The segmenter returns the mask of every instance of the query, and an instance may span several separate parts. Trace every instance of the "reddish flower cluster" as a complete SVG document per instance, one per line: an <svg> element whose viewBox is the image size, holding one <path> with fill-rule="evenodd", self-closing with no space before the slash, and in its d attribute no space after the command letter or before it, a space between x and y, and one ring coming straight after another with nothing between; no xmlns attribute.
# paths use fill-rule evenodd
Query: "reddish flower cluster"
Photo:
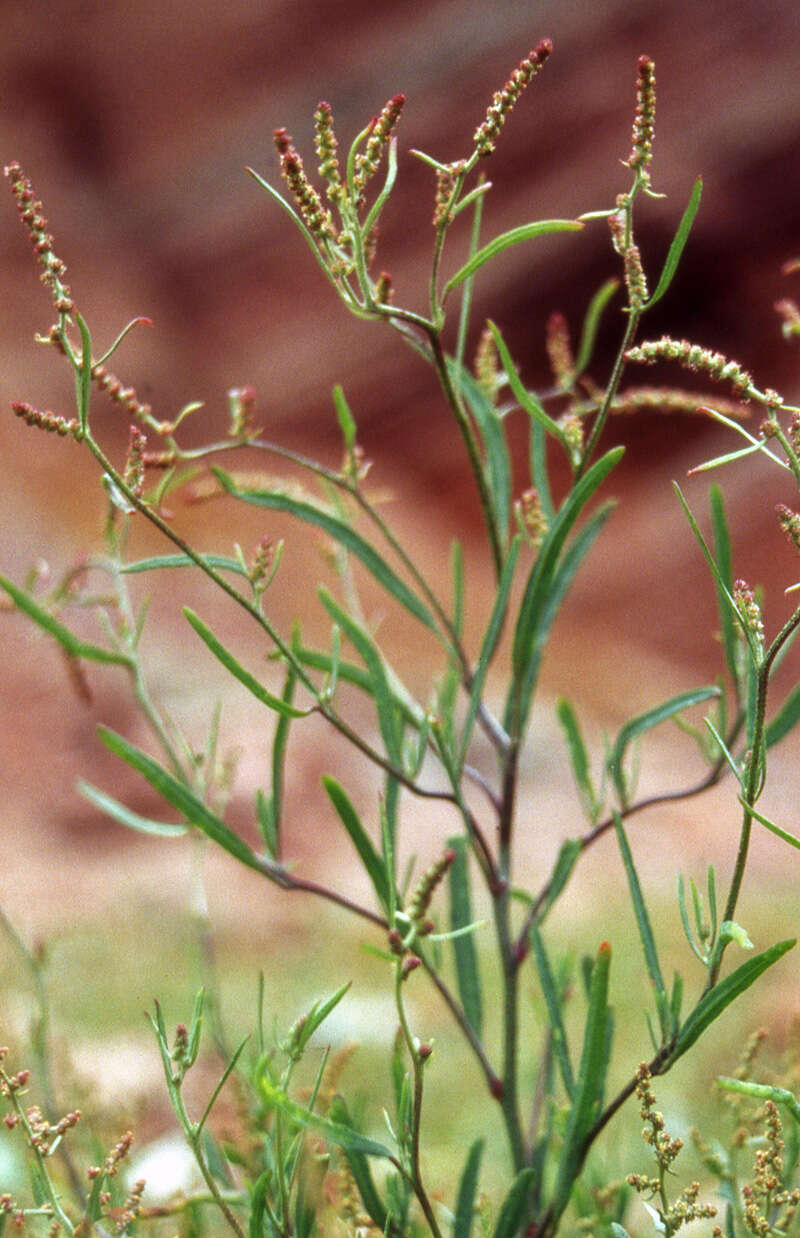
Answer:
<svg viewBox="0 0 800 1238"><path fill-rule="evenodd" d="M21 219L27 230L40 268L42 281L50 290L56 308L60 314L70 314L74 307L70 290L63 279L67 266L55 255L53 237L49 232L41 201L36 198L30 182L18 162L13 162L4 169L6 178L10 181L12 190Z"/></svg>
<svg viewBox="0 0 800 1238"><path fill-rule="evenodd" d="M485 119L475 132L473 141L480 156L488 156L495 149L495 141L508 115L515 105L521 93L533 78L537 75L552 52L553 45L550 39L543 39L529 54L512 73L501 90L494 93L492 102L487 111Z"/></svg>

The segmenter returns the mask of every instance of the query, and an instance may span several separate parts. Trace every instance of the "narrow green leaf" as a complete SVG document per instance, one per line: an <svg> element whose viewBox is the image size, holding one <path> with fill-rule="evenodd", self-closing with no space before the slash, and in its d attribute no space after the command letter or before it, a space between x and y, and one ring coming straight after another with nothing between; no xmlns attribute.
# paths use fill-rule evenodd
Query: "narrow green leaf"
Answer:
<svg viewBox="0 0 800 1238"><path fill-rule="evenodd" d="M302 1020L295 1025L300 1029L293 1044L292 1052L299 1058L314 1033L342 1000L351 987L351 982L347 982L328 998L323 1001L315 1001Z"/></svg>
<svg viewBox="0 0 800 1238"><path fill-rule="evenodd" d="M756 820L771 832L793 847L800 849L800 839L796 836L778 826L773 822L755 809L752 805L748 805L742 797L738 797L740 802Z"/></svg>
<svg viewBox="0 0 800 1238"><path fill-rule="evenodd" d="M360 1152L367 1156L391 1157L391 1151L381 1143L366 1137L351 1127L310 1112L305 1108L290 1099L286 1092L262 1073L258 1079L259 1089L266 1103L282 1112L299 1128L316 1130L326 1139L345 1150Z"/></svg>
<svg viewBox="0 0 800 1238"><path fill-rule="evenodd" d="M573 775L580 797L588 817L593 824L596 819L598 803L590 778L588 756L576 713L570 702L562 697L557 700L556 713L566 738Z"/></svg>
<svg viewBox="0 0 800 1238"><path fill-rule="evenodd" d="M319 587L318 595L332 619L339 625L345 635L351 642L364 662L370 677L370 687L377 713L379 726L388 757L395 766L399 768L402 760L397 703L390 685L388 672L382 655L373 639L363 626L347 613L324 588Z"/></svg>
<svg viewBox="0 0 800 1238"><path fill-rule="evenodd" d="M404 688L400 681L395 679L391 685L396 704L404 720L419 730L427 725L427 713L411 696ZM336 664L338 678L357 687L372 697L372 682L368 671L362 667L339 659ZM334 665L334 657L324 651L316 650L295 643L292 651L300 662L305 666L331 673Z"/></svg>
<svg viewBox="0 0 800 1238"><path fill-rule="evenodd" d="M696 215L699 208L702 191L702 179L698 178L695 183L689 200L669 249L656 289L642 309L649 310L663 297L670 285L676 271Z"/></svg>
<svg viewBox="0 0 800 1238"><path fill-rule="evenodd" d="M565 887L583 848L580 839L565 839L560 848L551 875L547 884L547 895L539 911L537 918L537 922L540 926Z"/></svg>
<svg viewBox="0 0 800 1238"><path fill-rule="evenodd" d="M473 932L462 934L461 930L473 923L469 878L467 842L462 835L448 839L448 845L455 853L455 859L449 870L450 926L452 930L460 935L452 937L459 994L466 1017L478 1037L481 1038L483 1019L481 984Z"/></svg>
<svg viewBox="0 0 800 1238"><path fill-rule="evenodd" d="M800 683L789 694L777 712L767 724L765 731L765 742L768 749L785 737L797 724L800 719Z"/></svg>
<svg viewBox="0 0 800 1238"><path fill-rule="evenodd" d="M582 231L583 225L576 220L555 220L541 221L520 225L496 237L478 250L445 284L441 298L443 302L451 291L471 276L486 263L500 253L512 246L541 235L565 232Z"/></svg>
<svg viewBox="0 0 800 1238"><path fill-rule="evenodd" d="M636 918L650 980L657 995L662 993L666 998L666 989L660 967L657 949L647 909L630 847L618 812L614 810L613 815L616 834L628 881L632 903ZM666 1036L668 1029L662 1024L662 1031Z"/></svg>
<svg viewBox="0 0 800 1238"><path fill-rule="evenodd" d="M453 581L453 628L460 640L463 636L465 590L463 556L463 549L459 539L454 539L451 545L451 565Z"/></svg>
<svg viewBox="0 0 800 1238"><path fill-rule="evenodd" d="M418 620L438 635L436 622L427 607L399 577L375 549L348 524L321 508L277 490L243 490L237 487L233 479L221 469L215 467L211 470L226 491L240 500L261 507L285 512L304 522L319 528L356 556L384 589Z"/></svg>
<svg viewBox="0 0 800 1238"><path fill-rule="evenodd" d="M564 433L560 425L546 413L537 397L526 389L520 377L507 346L496 325L490 321L489 325L497 348L500 361L512 391L521 408L526 412L531 419L537 422L566 448Z"/></svg>
<svg viewBox="0 0 800 1238"><path fill-rule="evenodd" d="M475 1201L479 1176L480 1164L485 1141L477 1138L470 1147L465 1165L460 1179L456 1202L452 1233L452 1238L470 1238L475 1209Z"/></svg>
<svg viewBox="0 0 800 1238"><path fill-rule="evenodd" d="M562 1016L562 998L554 978L543 940L537 926L532 923L530 931L530 939L551 1029L553 1053L557 1062L567 1096L572 1102L575 1094L575 1084L566 1032Z"/></svg>
<svg viewBox="0 0 800 1238"><path fill-rule="evenodd" d="M239 663L235 657L219 640L202 620L189 607L183 607L184 616L209 649L225 668L263 704L277 713L285 717L295 718L308 716L313 710L296 708L285 700L267 691L259 681Z"/></svg>
<svg viewBox="0 0 800 1238"><path fill-rule="evenodd" d="M603 284L591 299L584 321L573 373L570 377L573 381L582 374L590 362L594 349L600 319L605 308L619 287L619 279L611 278Z"/></svg>
<svg viewBox="0 0 800 1238"><path fill-rule="evenodd" d="M121 570L122 574L133 574L151 570L180 568L197 566L196 561L187 554L174 554L150 557L122 565ZM201 556L204 563L217 570L229 571L241 576L247 575L240 561L234 558L218 555L207 554Z"/></svg>
<svg viewBox="0 0 800 1238"><path fill-rule="evenodd" d="M684 692L678 695L629 721L620 731L608 759L608 767L622 805L626 805L627 795L623 766L626 751L631 742L646 732L685 709L709 699L720 695L720 688L716 685Z"/></svg>
<svg viewBox="0 0 800 1238"><path fill-rule="evenodd" d="M264 873L263 865L252 849L183 784L150 757L116 733L101 725L98 729L99 737L106 747L140 773L160 795L182 813L188 822L198 828L240 862L256 871Z"/></svg>
<svg viewBox="0 0 800 1238"><path fill-rule="evenodd" d="M534 1183L535 1171L532 1167L522 1170L515 1179L502 1205L494 1231L493 1238L516 1238L526 1218L528 1203Z"/></svg>
<svg viewBox="0 0 800 1238"><path fill-rule="evenodd" d="M480 704L487 675L505 623L511 589L521 545L521 538L518 534L512 541L498 582L492 611L483 640L477 665L474 672L468 708L461 735L459 765L463 764Z"/></svg>
<svg viewBox="0 0 800 1238"><path fill-rule="evenodd" d="M511 467L507 442L502 419L472 374L465 367L458 367L451 358L449 368L454 380L466 402L480 433L485 452L486 464L486 475L491 496L493 520L502 546L506 544L509 525L511 501Z"/></svg>
<svg viewBox="0 0 800 1238"><path fill-rule="evenodd" d="M354 846L369 877L380 905L384 910L388 910L389 903L388 890L388 881L385 867L345 791L334 777L326 775L322 779L323 786Z"/></svg>
<svg viewBox="0 0 800 1238"><path fill-rule="evenodd" d="M105 649L82 641L43 608L28 594L4 576L0 574L0 586L12 599L17 607L26 614L40 627L57 641L69 656L107 664L131 665L131 658L128 654Z"/></svg>
<svg viewBox="0 0 800 1238"><path fill-rule="evenodd" d="M794 1094L788 1089L758 1083L748 1080L736 1079L722 1076L715 1080L716 1086L724 1090L751 1097L760 1100L770 1100L777 1104L782 1105L789 1111L796 1122L800 1124L800 1104Z"/></svg>
<svg viewBox="0 0 800 1238"><path fill-rule="evenodd" d="M721 589L717 582L716 589L721 639L727 667L733 683L739 688L739 675L737 666L735 625L728 598L732 594L733 586L732 559L730 540L722 493L718 486L714 485L710 488L710 503L714 541L715 558L725 590Z"/></svg>
<svg viewBox="0 0 800 1238"><path fill-rule="evenodd" d="M531 483L538 495L548 528L552 523L556 513L552 498L547 463L547 435L543 426L537 419L529 417L529 464Z"/></svg>
<svg viewBox="0 0 800 1238"><path fill-rule="evenodd" d="M567 1205L573 1184L580 1170L583 1141L596 1115L597 1103L603 1092L607 1062L609 1013L608 1006L608 984L611 955L611 948L608 942L602 942L592 969L589 991L589 1001L581 1059L573 1102L564 1139L553 1192L553 1220L557 1222Z"/></svg>
<svg viewBox="0 0 800 1238"><path fill-rule="evenodd" d="M796 939L789 939L776 944L760 954L749 959L702 997L696 1007L691 1011L679 1033L670 1063L677 1061L697 1040L702 1034L740 994L747 990L761 974L775 963L796 944Z"/></svg>
<svg viewBox="0 0 800 1238"><path fill-rule="evenodd" d="M391 1238L397 1234L397 1228L388 1215L372 1176L368 1159L363 1152L351 1148L343 1150L365 1208L377 1228ZM329 1112L331 1120L344 1127L352 1129L353 1123L344 1100L340 1095L335 1095L330 1105Z"/></svg>
<svg viewBox="0 0 800 1238"><path fill-rule="evenodd" d="M356 443L357 430L356 423L348 404L342 386L337 383L333 389L333 400L338 422L341 430L347 451L352 451Z"/></svg>
<svg viewBox="0 0 800 1238"><path fill-rule="evenodd" d="M184 824L166 823L143 817L131 810L111 796L83 780L79 780L77 786L80 793L118 823L142 833L168 838L185 836L190 827Z"/></svg>
<svg viewBox="0 0 800 1238"><path fill-rule="evenodd" d="M270 800L271 816L271 829L268 834L272 844L272 854L277 858L281 852L281 826L283 810L283 798L284 770L291 717L286 713L281 713L278 718L272 748L272 783ZM291 707L297 678L294 668L290 666L287 670L286 678L281 698L285 705Z"/></svg>

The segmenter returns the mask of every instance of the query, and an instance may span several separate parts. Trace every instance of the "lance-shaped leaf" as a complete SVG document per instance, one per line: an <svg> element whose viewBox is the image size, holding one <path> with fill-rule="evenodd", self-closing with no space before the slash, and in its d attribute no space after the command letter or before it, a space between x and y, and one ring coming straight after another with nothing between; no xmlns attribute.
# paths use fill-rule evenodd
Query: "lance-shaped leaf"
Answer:
<svg viewBox="0 0 800 1238"><path fill-rule="evenodd" d="M670 1031L664 1017L666 1013L666 990L659 962L657 948L637 871L620 816L615 809L613 816L618 843L626 872L633 905L650 980L656 995L656 1004L662 1023L662 1033L666 1037Z"/></svg>
<svg viewBox="0 0 800 1238"><path fill-rule="evenodd" d="M486 463L485 473L491 495L493 520L501 545L506 544L509 521L511 494L511 467L505 433L502 419L475 378L465 368L450 359L449 366L454 383L460 391L479 430L485 451Z"/></svg>
<svg viewBox="0 0 800 1238"><path fill-rule="evenodd" d="M390 683L390 673L375 642L365 628L346 612L324 588L320 587L317 593L327 611L353 645L364 662L370 677L370 691L375 703L381 733L388 757L398 769L402 761L398 707Z"/></svg>
<svg viewBox="0 0 800 1238"><path fill-rule="evenodd" d="M512 391L521 408L528 414L531 419L537 422L566 448L567 446L563 429L556 421L547 414L537 397L526 389L520 377L505 341L494 323L490 321L489 324L502 366Z"/></svg>
<svg viewBox="0 0 800 1238"><path fill-rule="evenodd" d="M573 1101L575 1093L575 1082L564 1023L562 1015L562 996L559 992L542 937L537 927L534 923L530 929L530 940L550 1023L553 1054L557 1062L567 1096Z"/></svg>
<svg viewBox="0 0 800 1238"><path fill-rule="evenodd" d="M457 1195L452 1234L452 1238L470 1238L475 1209L475 1204L480 1166L484 1145L484 1139L477 1139L471 1145L461 1176Z"/></svg>
<svg viewBox="0 0 800 1238"><path fill-rule="evenodd" d="M388 911L389 903L388 880L385 866L367 833L355 809L343 788L333 777L327 775L322 778L323 786L354 846L369 877L381 907Z"/></svg>
<svg viewBox="0 0 800 1238"><path fill-rule="evenodd" d="M428 609L415 593L405 584L377 551L348 524L322 508L295 498L280 490L251 490L238 487L233 478L215 466L212 471L224 489L238 499L257 506L285 512L309 524L321 529L338 543L357 557L383 588L417 619L432 631L438 634L436 622Z"/></svg>
<svg viewBox="0 0 800 1238"><path fill-rule="evenodd" d="M800 683L789 694L784 702L777 712L767 724L765 730L765 743L767 748L771 747L785 737L797 724L800 719Z"/></svg>
<svg viewBox="0 0 800 1238"><path fill-rule="evenodd" d="M81 640L43 608L27 593L4 576L0 575L0 586L12 599L17 607L31 618L35 623L56 640L70 657L84 659L101 663L131 665L133 660L128 654L102 648Z"/></svg>
<svg viewBox="0 0 800 1238"><path fill-rule="evenodd" d="M683 710L721 694L718 686L712 685L680 694L629 721L620 731L616 741L608 759L608 767L622 805L627 803L627 793L623 765L628 746L638 737Z"/></svg>
<svg viewBox="0 0 800 1238"><path fill-rule="evenodd" d="M586 813L591 823L595 823L600 808L600 804L591 781L588 756L576 713L570 702L563 697L558 700L556 710L558 719L564 732L569 752L571 766L577 789Z"/></svg>
<svg viewBox="0 0 800 1238"><path fill-rule="evenodd" d="M521 536L516 536L511 544L498 582L492 611L483 640L478 661L473 676L467 713L461 734L459 764L463 763L481 700L486 678L502 632L508 608L508 604L521 544Z"/></svg>
<svg viewBox="0 0 800 1238"><path fill-rule="evenodd" d="M581 375L591 361L600 320L605 308L619 287L619 279L611 278L604 283L590 301L583 324L580 342L575 360L574 370L571 376L572 382Z"/></svg>
<svg viewBox="0 0 800 1238"><path fill-rule="evenodd" d="M722 585L715 580L721 639L727 667L733 682L740 691L738 662L736 648L736 632L733 614L729 601L733 588L732 558L730 540L722 493L719 487L715 485L710 488L710 502L714 540L715 560L717 564Z"/></svg>
<svg viewBox="0 0 800 1238"><path fill-rule="evenodd" d="M478 250L445 284L442 295L443 302L451 291L471 276L486 263L503 251L515 245L538 236L556 233L581 231L584 225L576 220L557 220L546 220L520 225L496 237Z"/></svg>
<svg viewBox="0 0 800 1238"><path fill-rule="evenodd" d="M604 1090L608 1056L608 985L611 955L611 947L607 941L600 945L592 971L589 992L589 1001L580 1066L554 1187L552 1205L554 1223L560 1218L568 1202L573 1184L581 1168L583 1155L583 1142L596 1116L597 1107Z"/></svg>
<svg viewBox="0 0 800 1238"><path fill-rule="evenodd" d="M778 943L756 956L749 959L705 994L690 1013L679 1032L670 1060L670 1065L679 1059L737 997L751 986L759 976L775 963L796 944L796 939L789 939Z"/></svg>
<svg viewBox="0 0 800 1238"><path fill-rule="evenodd" d="M78 789L82 795L114 820L127 827L146 834L169 838L185 836L190 827L184 824L165 823L141 816L125 806L113 797L85 781L79 780Z"/></svg>
<svg viewBox="0 0 800 1238"><path fill-rule="evenodd" d="M98 730L99 737L108 748L143 776L158 793L182 814L191 825L195 826L240 862L259 872L264 873L264 864L244 840L237 835L186 786L145 753L108 728L100 726Z"/></svg>
<svg viewBox="0 0 800 1238"><path fill-rule="evenodd" d="M123 574L134 574L151 570L168 569L197 566L196 560L188 555L180 553L166 555L154 556L124 564L120 569ZM216 570L228 571L246 577L247 573L239 560L226 556L208 554L199 556L204 564Z"/></svg>
<svg viewBox="0 0 800 1238"><path fill-rule="evenodd" d="M374 1181L368 1159L364 1152L353 1148L345 1148L344 1153L365 1208L376 1227L391 1238L399 1237L398 1227L387 1212ZM353 1130L353 1123L344 1100L340 1095L336 1095L329 1106L329 1117L338 1125Z"/></svg>
<svg viewBox="0 0 800 1238"><path fill-rule="evenodd" d="M392 1158L392 1152L384 1145L363 1135L352 1127L342 1122L337 1122L312 1112L290 1099L286 1092L262 1073L258 1080L259 1089L265 1101L268 1105L281 1111L299 1128L315 1130L330 1142L348 1151L360 1152L367 1156Z"/></svg>
<svg viewBox="0 0 800 1238"><path fill-rule="evenodd" d="M800 849L800 838L787 831L780 827L758 811L751 805L747 804L745 800L740 795L739 801L756 820L771 832L793 847Z"/></svg>
<svg viewBox="0 0 800 1238"><path fill-rule="evenodd" d="M493 1238L516 1238L526 1218L530 1196L534 1183L536 1172L532 1167L522 1170L515 1179L502 1205L495 1228Z"/></svg>
<svg viewBox="0 0 800 1238"><path fill-rule="evenodd" d="M209 649L225 668L263 704L282 716L290 718L306 717L312 712L311 708L301 709L292 705L286 700L271 693L248 671L242 666L234 656L211 631L205 623L189 607L183 607L184 616Z"/></svg>
<svg viewBox="0 0 800 1238"><path fill-rule="evenodd" d="M459 993L464 1012L476 1035L480 1038L482 1031L482 1002L481 985L474 939L474 933L460 932L473 923L469 878L468 855L466 841L462 835L448 839L448 845L455 853L455 859L449 868L450 925L455 935L452 939Z"/></svg>
<svg viewBox="0 0 800 1238"><path fill-rule="evenodd" d="M674 276L699 207L702 191L702 179L698 178L695 183L689 200L669 249L656 289L642 309L648 310L662 298L668 289Z"/></svg>

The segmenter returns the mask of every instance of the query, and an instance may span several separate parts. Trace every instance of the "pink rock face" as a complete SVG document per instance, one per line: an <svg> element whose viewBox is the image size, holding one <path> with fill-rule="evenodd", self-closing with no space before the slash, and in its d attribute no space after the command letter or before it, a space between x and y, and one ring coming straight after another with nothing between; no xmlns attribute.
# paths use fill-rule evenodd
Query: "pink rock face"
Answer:
<svg viewBox="0 0 800 1238"><path fill-rule="evenodd" d="M762 386L791 387L797 355L782 340L771 302L799 291L779 266L800 249L796 167L800 29L794 4L644 6L634 20L629 2L555 7L531 30L526 6L499 6L490 23L472 1L330 5L164 0L159 5L77 5L68 22L55 22L47 0L6 0L0 17L0 80L8 123L2 161L18 158L42 198L68 280L102 348L137 314L155 325L131 334L115 361L158 416L171 417L191 399L206 401L196 416L198 440L226 421L225 391L252 383L268 437L338 462L340 447L329 391L341 381L394 523L440 581L452 536L463 539L471 568L483 571L477 549L480 516L432 376L391 332L347 318L291 223L244 172L251 164L277 186L281 179L269 134L285 124L314 174L312 114L319 98L329 99L343 143L402 89L407 98L399 130L400 175L379 239L400 300L423 308L432 230L433 173L408 153L413 146L450 161L467 152L490 99L510 70L543 36L553 37L554 52L509 119L486 169L494 184L483 217L485 238L534 217L570 216L611 205L627 179L638 55L654 57L658 99L653 167L654 188L667 194L642 211L638 237L652 284L696 176L706 179L703 204L676 285L654 315L651 335L670 330L739 358ZM702 422L643 413L612 426L629 445L615 484L624 502L564 613L564 631L545 668L545 691L576 695L597 725L617 723L664 692L715 670L713 591L668 483L731 442ZM132 718L125 678L91 669L95 702L89 707L73 697L58 654L13 616L0 616L0 712L3 805L19 855L64 843L65 863L83 864L87 809L72 787L77 774L131 793L130 780L92 739L97 720L126 729ZM0 569L17 580L43 555L58 569L100 530L103 506L96 470L73 443L50 441L6 415L0 423ZM549 312L559 308L577 335L588 298L617 267L605 230L533 242L487 268L476 288L475 318L496 315L529 384L546 382L544 327ZM71 417L71 377L31 336L48 329L52 309L39 286L10 199L0 214L2 401L26 400ZM740 514L735 554L764 583L778 615L782 591L799 574L771 510L778 495L763 470L735 465L722 480ZM284 627L298 610L314 623L315 546L276 520L293 583L275 602ZM216 505L177 509L175 517L201 544L230 554L231 541L264 532L251 514ZM158 680L173 695L186 671L186 636L178 602L169 598L154 617L162 631ZM386 632L411 681L423 682L429 649ZM109 450L124 453L129 427L123 412L97 397ZM317 794L321 749L306 750L295 774L294 795ZM618 334L603 335L595 370L604 381ZM706 481L687 485L692 503L705 511ZM198 654L189 671L199 691L209 664ZM128 844L119 830L108 830L103 847ZM142 553L164 549L142 534Z"/></svg>

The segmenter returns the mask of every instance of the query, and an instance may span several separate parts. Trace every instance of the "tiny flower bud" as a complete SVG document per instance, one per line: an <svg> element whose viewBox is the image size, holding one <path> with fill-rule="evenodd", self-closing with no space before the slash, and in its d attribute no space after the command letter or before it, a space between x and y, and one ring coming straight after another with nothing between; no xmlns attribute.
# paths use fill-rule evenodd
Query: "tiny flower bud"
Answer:
<svg viewBox="0 0 800 1238"><path fill-rule="evenodd" d="M424 873L411 897L408 908L408 913L411 920L417 924L423 922L435 890L456 858L455 851L451 849L447 849L439 860L432 864L428 870Z"/></svg>
<svg viewBox="0 0 800 1238"><path fill-rule="evenodd" d="M632 149L627 161L629 167L638 172L644 184L649 184L650 178L648 167L652 159L652 149L654 134L655 96L655 69L653 61L647 56L641 55L638 62L637 97L636 111L632 137Z"/></svg>
<svg viewBox="0 0 800 1238"><path fill-rule="evenodd" d="M552 41L544 38L529 54L512 73L501 90L495 93L482 124L476 129L473 139L474 144L481 157L488 156L495 148L495 143L501 129L523 90L542 68L552 51Z"/></svg>
<svg viewBox="0 0 800 1238"><path fill-rule="evenodd" d="M487 323L483 329L479 338L475 356L474 367L475 376L481 389L489 400L494 404L496 400L498 390L503 381L501 376L498 353L491 329Z"/></svg>
<svg viewBox="0 0 800 1238"><path fill-rule="evenodd" d="M334 237L333 225L330 213L323 208L319 195L310 182L304 169L302 160L295 148L285 128L274 130L274 142L280 159L281 173L293 196L303 222L315 238L319 241Z"/></svg>
<svg viewBox="0 0 800 1238"><path fill-rule="evenodd" d="M401 92L388 100L378 116L373 119L364 153L356 156L354 184L356 190L360 195L376 171L397 125L405 102L405 97Z"/></svg>
<svg viewBox="0 0 800 1238"><path fill-rule="evenodd" d="M737 363L716 352L691 343L687 340L676 340L668 336L662 336L659 340L647 342L629 349L625 355L627 361L648 364L654 364L661 360L676 360L683 368L706 373L711 379L730 382L739 397L747 402L753 391L752 377Z"/></svg>
<svg viewBox="0 0 800 1238"><path fill-rule="evenodd" d="M574 370L574 359L572 351L568 325L566 319L562 313L555 311L548 317L545 342L547 354L554 380L560 386L567 386Z"/></svg>
<svg viewBox="0 0 800 1238"><path fill-rule="evenodd" d="M341 177L337 154L338 145L333 126L332 108L328 102L320 101L314 114L316 152L319 160L318 173L327 183L326 193L330 202L337 204L341 202L345 192Z"/></svg>
<svg viewBox="0 0 800 1238"><path fill-rule="evenodd" d="M800 516L789 508L783 504L778 504L775 509L780 526L794 546L800 552Z"/></svg>
<svg viewBox="0 0 800 1238"><path fill-rule="evenodd" d="M406 980L409 974L421 965L421 959L415 955L408 955L404 960L402 966L402 980Z"/></svg>
<svg viewBox="0 0 800 1238"><path fill-rule="evenodd" d="M248 385L241 388L231 388L228 393L230 420L228 432L228 436L235 439L246 440L254 437L261 431L255 426L254 411L257 393L255 387Z"/></svg>

